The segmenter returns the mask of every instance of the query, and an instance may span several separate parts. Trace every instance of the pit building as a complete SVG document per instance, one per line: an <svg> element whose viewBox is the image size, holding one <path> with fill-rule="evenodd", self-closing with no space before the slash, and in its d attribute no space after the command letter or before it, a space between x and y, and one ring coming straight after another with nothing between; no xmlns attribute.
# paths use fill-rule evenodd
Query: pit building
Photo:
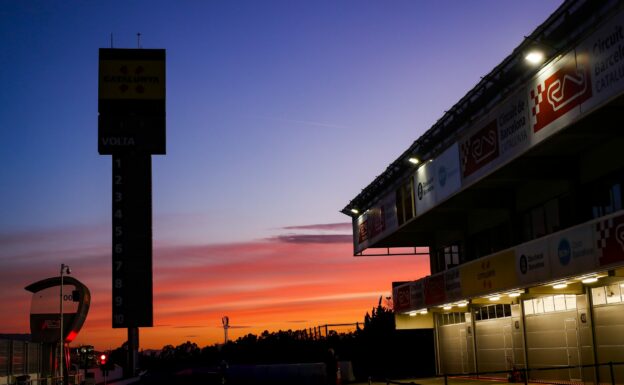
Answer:
<svg viewBox="0 0 624 385"><path fill-rule="evenodd" d="M506 377L512 368L529 369L529 379L563 382L611 382L611 371L617 382L624 383L624 366L605 364L624 362L624 213L623 208L624 158L624 2L618 1L570 0L566 1L501 62L394 161L341 211L352 218L354 255L387 255L408 253L429 255L431 274L412 282L393 282L393 299L397 329L434 328L437 371L439 375L480 373L485 376Z"/></svg>

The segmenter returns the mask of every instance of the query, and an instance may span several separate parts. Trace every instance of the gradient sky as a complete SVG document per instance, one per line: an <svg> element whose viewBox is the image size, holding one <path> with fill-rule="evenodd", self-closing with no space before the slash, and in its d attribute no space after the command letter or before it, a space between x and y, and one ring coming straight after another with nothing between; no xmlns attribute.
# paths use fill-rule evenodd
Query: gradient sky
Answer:
<svg viewBox="0 0 624 385"><path fill-rule="evenodd" d="M111 330L111 158L97 154L97 82L98 48L109 47L112 32L116 48L136 48L138 31L144 48L167 48L167 156L153 156L154 273L155 327L141 330L141 346L150 349L191 340L203 346L222 339L221 316L228 315L236 328L229 333L234 338L247 333L361 320L380 296L389 294L391 282L418 278L428 273L428 260L423 257L353 258L349 220L338 211L416 139L558 7L561 1L371 1L363 0L325 1L24 1L0 0L0 299L0 333L27 333L30 295L22 287L58 273L61 262L71 265L74 276L92 289L93 308L76 343L92 343L101 348L120 346L126 330Z"/></svg>

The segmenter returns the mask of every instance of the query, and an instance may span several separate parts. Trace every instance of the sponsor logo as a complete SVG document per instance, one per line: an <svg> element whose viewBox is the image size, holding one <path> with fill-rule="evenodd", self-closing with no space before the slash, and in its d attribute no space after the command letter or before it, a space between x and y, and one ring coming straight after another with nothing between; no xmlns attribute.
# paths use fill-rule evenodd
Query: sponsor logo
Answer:
<svg viewBox="0 0 624 385"><path fill-rule="evenodd" d="M373 208L366 214L366 218L359 226L358 233L359 231L359 244L367 240L375 237L385 231L385 225L384 206L381 207Z"/></svg>
<svg viewBox="0 0 624 385"><path fill-rule="evenodd" d="M478 131L462 144L460 149L461 155L463 176L465 177L470 175L499 156L499 145L498 132L496 120L494 120Z"/></svg>
<svg viewBox="0 0 624 385"><path fill-rule="evenodd" d="M526 256L523 253L520 258L519 264L520 270L522 274L526 274L528 269L528 264Z"/></svg>
<svg viewBox="0 0 624 385"><path fill-rule="evenodd" d="M560 240L558 247L558 256L560 264L564 266L568 265L570 263L572 256L572 251L570 243L567 239L564 238Z"/></svg>
<svg viewBox="0 0 624 385"><path fill-rule="evenodd" d="M368 231L368 220L364 220L359 226L358 233L359 233L358 242L361 243L365 241L369 238Z"/></svg>
<svg viewBox="0 0 624 385"><path fill-rule="evenodd" d="M401 287L397 289L397 298L395 303L398 310L399 309L404 309L409 307L410 305L410 286L404 286L406 287Z"/></svg>
<svg viewBox="0 0 624 385"><path fill-rule="evenodd" d="M529 93L533 103L532 112L532 119L533 131L536 133L588 99L592 96L592 92L590 80L590 72L588 67L580 62L577 67L574 60L568 60L557 71L547 78L537 84Z"/></svg>

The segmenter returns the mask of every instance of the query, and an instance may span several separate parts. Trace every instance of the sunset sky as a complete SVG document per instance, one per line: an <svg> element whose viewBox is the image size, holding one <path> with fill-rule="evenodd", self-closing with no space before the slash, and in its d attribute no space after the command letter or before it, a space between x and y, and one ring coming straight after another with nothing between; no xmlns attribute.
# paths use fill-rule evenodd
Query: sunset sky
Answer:
<svg viewBox="0 0 624 385"><path fill-rule="evenodd" d="M222 341L221 316L230 316L232 338L265 330L298 329L324 324L361 321L381 295L389 295L392 281L413 280L428 274L427 257L352 257L350 219L338 212L417 138L557 8L561 1L371 1L367 0L271 1L33 1L3 0L0 4L0 271L0 333L28 333L30 294L22 288L35 281L59 274L60 263L71 265L73 276L89 286L93 296L91 312L75 344L90 343L101 349L118 346L125 340L125 329L111 329L111 158L97 153L97 89L98 49L109 47L112 32L115 48L135 48L139 31L143 48L167 48L167 156L153 156L154 327L141 329L141 348L157 348L190 340L202 346Z"/></svg>

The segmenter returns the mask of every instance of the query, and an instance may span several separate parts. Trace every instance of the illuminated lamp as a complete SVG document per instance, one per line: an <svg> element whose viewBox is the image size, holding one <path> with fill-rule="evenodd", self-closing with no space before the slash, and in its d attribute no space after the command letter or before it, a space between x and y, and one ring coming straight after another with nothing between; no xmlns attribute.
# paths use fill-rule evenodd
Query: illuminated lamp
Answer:
<svg viewBox="0 0 624 385"><path fill-rule="evenodd" d="M551 287L554 289L562 289L567 287L568 286L567 283L558 283L554 285Z"/></svg>
<svg viewBox="0 0 624 385"><path fill-rule="evenodd" d="M350 211L354 214L359 214L359 210L355 208L351 208Z"/></svg>
<svg viewBox="0 0 624 385"><path fill-rule="evenodd" d="M514 292L507 295L512 298L518 297L522 294L519 292Z"/></svg>
<svg viewBox="0 0 624 385"><path fill-rule="evenodd" d="M445 310L449 310L452 309L453 306L451 305L447 305L443 306L444 311Z"/></svg>
<svg viewBox="0 0 624 385"><path fill-rule="evenodd" d="M409 312L409 316L410 316L412 317L417 315L417 312L413 311L411 312Z"/></svg>
<svg viewBox="0 0 624 385"><path fill-rule="evenodd" d="M598 281L598 277L594 276L590 277L588 277L584 278L581 282L585 284L594 283Z"/></svg>
<svg viewBox="0 0 624 385"><path fill-rule="evenodd" d="M500 300L500 296L492 296L488 298L490 299L488 300L492 301L496 301Z"/></svg>
<svg viewBox="0 0 624 385"><path fill-rule="evenodd" d="M457 303L457 306L460 307L466 307L468 304L468 302L464 301L462 302Z"/></svg>
<svg viewBox="0 0 624 385"><path fill-rule="evenodd" d="M409 162L415 165L417 165L421 162L420 161L417 157L413 157L413 156L408 159Z"/></svg>
<svg viewBox="0 0 624 385"><path fill-rule="evenodd" d="M419 314L424 315L428 313L427 309L424 309L420 311Z"/></svg>
<svg viewBox="0 0 624 385"><path fill-rule="evenodd" d="M545 57L544 53L542 51L535 49L531 49L525 56L525 60L530 63L534 65L540 64L544 61Z"/></svg>

